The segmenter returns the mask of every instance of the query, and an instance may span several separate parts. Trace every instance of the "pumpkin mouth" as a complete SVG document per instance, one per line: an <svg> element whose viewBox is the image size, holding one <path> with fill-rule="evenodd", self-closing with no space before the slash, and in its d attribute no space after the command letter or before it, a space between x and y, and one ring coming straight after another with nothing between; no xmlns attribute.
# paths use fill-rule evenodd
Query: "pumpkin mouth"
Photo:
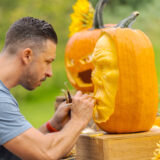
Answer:
<svg viewBox="0 0 160 160"><path fill-rule="evenodd" d="M92 73L92 69L88 69L84 71L82 71L78 73L77 74L75 78L75 80L78 85L78 86L83 88L84 87L92 87L93 86L91 78Z"/></svg>
<svg viewBox="0 0 160 160"><path fill-rule="evenodd" d="M92 70L92 68L90 68L84 71L79 72L73 75L72 75L68 69L66 69L67 75L69 78L71 83L74 85L78 86L79 89L83 91L86 91L82 88L92 88L93 86L91 78ZM92 91L91 89L90 91Z"/></svg>
<svg viewBox="0 0 160 160"><path fill-rule="evenodd" d="M79 72L78 74L79 80L80 78L82 82L85 83L92 83L91 76L92 70L90 69L87 70L82 72Z"/></svg>

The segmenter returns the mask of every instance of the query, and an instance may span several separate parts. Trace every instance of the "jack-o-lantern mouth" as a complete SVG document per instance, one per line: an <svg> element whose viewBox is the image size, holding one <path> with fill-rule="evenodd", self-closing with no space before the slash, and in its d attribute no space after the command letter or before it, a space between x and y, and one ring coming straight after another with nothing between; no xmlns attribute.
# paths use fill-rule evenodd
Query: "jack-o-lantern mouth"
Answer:
<svg viewBox="0 0 160 160"><path fill-rule="evenodd" d="M91 87L92 89L93 86L91 78L92 71L91 67L90 69L85 70L77 73L74 78L74 79L76 83L79 87L84 88Z"/></svg>
<svg viewBox="0 0 160 160"><path fill-rule="evenodd" d="M78 78L81 79L82 82L85 83L92 83L91 76L92 71L93 70L89 69L82 72L79 72L78 74Z"/></svg>
<svg viewBox="0 0 160 160"><path fill-rule="evenodd" d="M83 91L86 91L84 90L83 89L83 88L87 89L87 92L89 87L91 89L88 91L93 91L93 85L91 77L93 69L91 68L86 69L88 70L81 71L74 74L71 74L70 70L66 69L67 73L67 75L69 78L71 83L75 86L77 86L77 89L79 89Z"/></svg>

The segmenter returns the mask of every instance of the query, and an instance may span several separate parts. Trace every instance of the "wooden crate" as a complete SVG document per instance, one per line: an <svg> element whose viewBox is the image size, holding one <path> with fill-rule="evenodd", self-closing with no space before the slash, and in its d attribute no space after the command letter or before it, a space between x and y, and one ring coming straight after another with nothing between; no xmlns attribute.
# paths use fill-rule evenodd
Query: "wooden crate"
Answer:
<svg viewBox="0 0 160 160"><path fill-rule="evenodd" d="M92 134L82 134L79 139L77 143L76 154L76 160L150 160L152 159L154 150L157 148L157 144L160 140L160 129L154 128L152 128L149 132L145 132L128 134L112 134L98 135L96 136Z"/></svg>

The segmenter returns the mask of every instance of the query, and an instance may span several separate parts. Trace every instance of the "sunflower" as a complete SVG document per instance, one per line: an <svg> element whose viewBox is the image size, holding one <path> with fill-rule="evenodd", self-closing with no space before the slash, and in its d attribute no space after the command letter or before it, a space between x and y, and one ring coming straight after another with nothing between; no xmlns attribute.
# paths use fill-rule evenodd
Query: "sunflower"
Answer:
<svg viewBox="0 0 160 160"><path fill-rule="evenodd" d="M73 6L73 10L74 12L70 15L71 19L71 23L69 27L69 37L70 37L75 33L87 28L91 28L93 23L94 9L91 4L88 0L77 0L77 1Z"/></svg>

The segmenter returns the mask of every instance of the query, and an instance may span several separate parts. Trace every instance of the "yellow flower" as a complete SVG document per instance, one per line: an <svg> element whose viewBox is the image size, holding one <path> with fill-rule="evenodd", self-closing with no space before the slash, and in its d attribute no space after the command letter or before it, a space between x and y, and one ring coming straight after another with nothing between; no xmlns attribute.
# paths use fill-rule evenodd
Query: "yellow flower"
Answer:
<svg viewBox="0 0 160 160"><path fill-rule="evenodd" d="M154 151L154 158L153 156L152 160L160 160L160 144L157 144L158 148Z"/></svg>
<svg viewBox="0 0 160 160"><path fill-rule="evenodd" d="M69 32L70 30L69 37L70 37L75 33L87 28L91 28L93 23L94 9L91 4L88 0L77 0L77 1L73 6L73 10L74 12L70 15L71 19L71 23L69 27Z"/></svg>

